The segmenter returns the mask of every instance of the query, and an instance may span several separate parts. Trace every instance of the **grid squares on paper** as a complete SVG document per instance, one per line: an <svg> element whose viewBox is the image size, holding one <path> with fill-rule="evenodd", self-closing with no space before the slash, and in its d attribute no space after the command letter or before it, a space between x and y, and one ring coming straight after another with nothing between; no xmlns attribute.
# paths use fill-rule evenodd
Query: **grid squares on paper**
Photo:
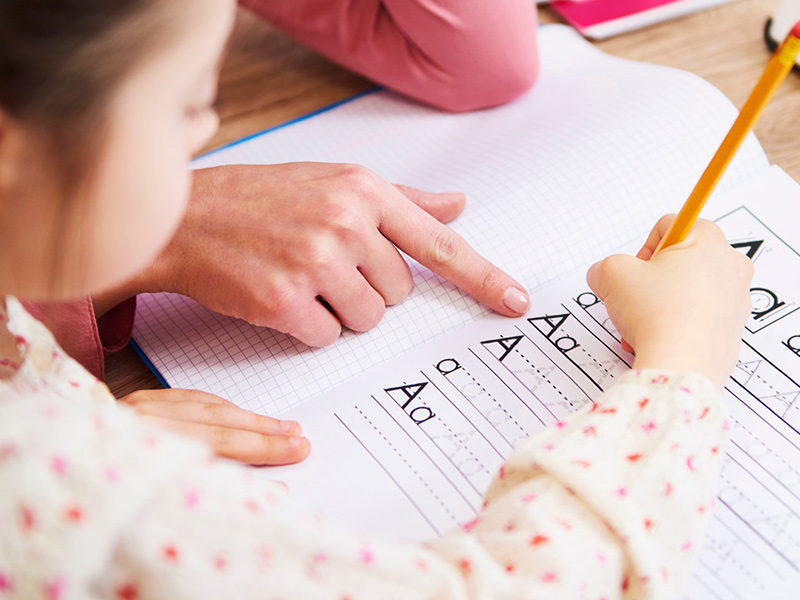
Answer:
<svg viewBox="0 0 800 600"><path fill-rule="evenodd" d="M487 111L461 115L443 114L383 92L368 95L308 120L220 151L198 161L199 167L230 163L278 163L305 159L365 164L387 179L430 190L461 189L468 194L468 207L451 226L484 255L533 290L594 261L636 236L643 238L660 214L678 208L707 163L736 114L732 106L712 87L692 75L661 67L642 65L605 56L560 30L544 28L541 35L542 75L534 91L514 103ZM373 367L487 313L485 309L452 285L411 261L415 288L404 302L388 309L381 325L363 334L347 332L331 347L313 350L286 335L207 311L188 298L167 294L141 296L134 338L172 386L202 388L259 413L277 415ZM766 167L767 161L753 137L743 147L719 188L727 190Z"/></svg>

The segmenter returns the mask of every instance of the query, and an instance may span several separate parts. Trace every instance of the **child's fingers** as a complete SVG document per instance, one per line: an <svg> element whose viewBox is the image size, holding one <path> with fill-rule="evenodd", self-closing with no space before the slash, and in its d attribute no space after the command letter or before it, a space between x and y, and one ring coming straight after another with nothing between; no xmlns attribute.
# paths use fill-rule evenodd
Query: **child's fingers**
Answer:
<svg viewBox="0 0 800 600"><path fill-rule="evenodd" d="M587 272L586 279L590 288L597 297L604 301L612 290L622 292L628 288L627 284L636 271L640 263L636 258L622 254L616 254L609 257L592 265Z"/></svg>
<svg viewBox="0 0 800 600"><path fill-rule="evenodd" d="M228 401L214 394L198 390L174 388L169 389L139 390L131 393L119 399L121 401L127 404L134 406L144 402L156 400L163 402L173 402L192 401L219 404L226 403Z"/></svg>
<svg viewBox="0 0 800 600"><path fill-rule="evenodd" d="M211 446L215 453L223 457L255 465L279 465L296 463L306 458L310 450L310 445L307 439L300 436L264 435L251 431L147 415L144 418L177 433L202 440Z"/></svg>
<svg viewBox="0 0 800 600"><path fill-rule="evenodd" d="M699 243L717 245L727 248L729 245L721 229L713 222L706 219L698 218L683 241L673 247L685 247ZM650 261L656 248L678 215L670 214L663 216L651 232L645 245L637 254L637 258Z"/></svg>
<svg viewBox="0 0 800 600"><path fill-rule="evenodd" d="M692 238L700 240L701 242L715 245L722 249L730 250L730 245L725 236L721 228L715 223L706 219L698 219L686 239Z"/></svg>
<svg viewBox="0 0 800 600"><path fill-rule="evenodd" d="M256 414L238 407L232 403L212 394L195 390L170 389L166 390L147 390L133 393L121 399L133 407L146 419L175 431L207 442L217 454L251 464L266 465L288 464L303 460L308 454L310 448L307 438L300 437L301 429L297 422L280 420Z"/></svg>
<svg viewBox="0 0 800 600"><path fill-rule="evenodd" d="M285 435L293 435L297 436L302 434L302 426L297 421L291 420L281 420L270 417L263 417L281 423L280 428L290 433ZM221 403L234 407L240 410L246 410L239 407L234 403L226 399L215 396L212 394L208 394L215 398L219 399Z"/></svg>
<svg viewBox="0 0 800 600"><path fill-rule="evenodd" d="M292 436L300 434L300 425L294 421L283 421L244 410L228 402L215 403L191 401L176 401L166 402L158 400L146 400L135 403L135 408L140 414L200 424L217 426L248 431L265 435L275 435Z"/></svg>
<svg viewBox="0 0 800 600"><path fill-rule="evenodd" d="M666 233L670 226L678 215L673 213L662 216L651 231L645 243L636 255L636 257L642 260L649 260L652 256L661 240Z"/></svg>

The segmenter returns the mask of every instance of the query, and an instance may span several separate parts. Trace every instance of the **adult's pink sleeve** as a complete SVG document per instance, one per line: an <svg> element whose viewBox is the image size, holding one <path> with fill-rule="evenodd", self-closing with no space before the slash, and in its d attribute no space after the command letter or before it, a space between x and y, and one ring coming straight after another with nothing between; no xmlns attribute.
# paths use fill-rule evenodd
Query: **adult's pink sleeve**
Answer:
<svg viewBox="0 0 800 600"><path fill-rule="evenodd" d="M537 18L534 0L240 0L242 4L301 42L342 65L392 89L416 99L450 111L467 111L494 106L510 101L528 90L536 80L539 65L536 43Z"/></svg>
<svg viewBox="0 0 800 600"><path fill-rule="evenodd" d="M105 353L118 351L130 340L135 316L136 299L132 298L123 302L97 320L91 298L86 297L73 301L53 303L23 302L24 306L33 316L44 323L54 335L58 343L65 352L80 363L91 373L100 380L104 379L105 361Z"/></svg>

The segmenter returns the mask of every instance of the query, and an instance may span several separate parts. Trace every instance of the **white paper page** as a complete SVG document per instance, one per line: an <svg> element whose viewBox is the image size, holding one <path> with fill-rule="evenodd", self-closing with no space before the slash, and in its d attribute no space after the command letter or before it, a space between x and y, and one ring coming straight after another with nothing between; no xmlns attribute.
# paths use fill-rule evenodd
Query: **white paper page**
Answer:
<svg viewBox="0 0 800 600"><path fill-rule="evenodd" d="M366 533L422 540L432 538L472 519L491 480L510 451L529 436L566 417L595 398L629 367L633 356L623 351L605 308L589 290L581 272L536 294L530 314L516 320L493 316L465 326L404 357L393 361L288 414L301 422L314 450L305 463L270 471L267 475L287 481L294 494L333 518ZM687 593L687 598L772 599L800 583L800 315L800 231L800 187L775 167L751 184L709 207L731 242L753 256L756 268L753 284L754 314L747 326L739 362L727 386L725 397L734 425L721 475L718 502Z"/></svg>
<svg viewBox="0 0 800 600"><path fill-rule="evenodd" d="M618 59L599 52L568 27L548 26L540 29L541 77L534 89L520 100L496 109L461 115L444 114L386 92L373 93L312 118L199 159L198 168L227 163L272 163L308 160L360 163L390 180L436 191L455 189L467 192L468 207L452 226L481 252L533 291L648 230L661 214L679 209L735 118L735 108L713 87L689 73ZM333 346L313 351L285 335L209 312L184 297L165 294L141 297L134 337L172 387L197 387L220 395L256 412L276 415L402 352L419 346L462 324L484 316L488 311L450 284L414 264L415 289L404 302L388 310L380 326L364 334L345 333ZM768 166L766 158L754 137L749 137L720 185L722 190L747 180Z"/></svg>

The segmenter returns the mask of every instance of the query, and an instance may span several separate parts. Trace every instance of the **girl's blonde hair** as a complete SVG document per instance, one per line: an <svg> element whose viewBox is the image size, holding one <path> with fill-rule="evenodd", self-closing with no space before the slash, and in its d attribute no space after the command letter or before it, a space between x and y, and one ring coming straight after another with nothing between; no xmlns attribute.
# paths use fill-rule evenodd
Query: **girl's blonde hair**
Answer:
<svg viewBox="0 0 800 600"><path fill-rule="evenodd" d="M81 241L80 226L91 207L81 201L81 186L88 182L99 160L107 130L108 106L115 90L132 68L168 39L168 6L181 5L175 0L0 0L0 111L41 140L49 162L55 166L62 199L60 226L54 235L53 289L67 276L60 268L60 247L66 236L75 235ZM27 173L25 177L36 177L36 173Z"/></svg>

